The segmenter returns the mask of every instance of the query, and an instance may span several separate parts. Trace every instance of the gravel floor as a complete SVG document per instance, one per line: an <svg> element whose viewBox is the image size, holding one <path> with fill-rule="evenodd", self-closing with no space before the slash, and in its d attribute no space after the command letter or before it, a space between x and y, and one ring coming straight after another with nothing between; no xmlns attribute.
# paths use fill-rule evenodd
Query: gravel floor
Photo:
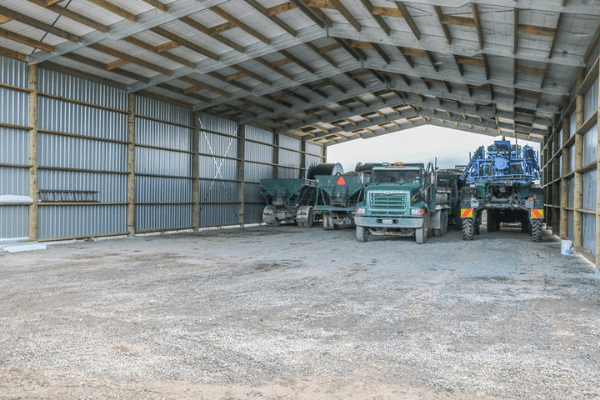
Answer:
<svg viewBox="0 0 600 400"><path fill-rule="evenodd" d="M515 228L489 234L483 229L473 242L463 242L458 231L419 246L411 239L381 239L358 244L353 230L330 231L283 226L279 228L256 227L52 245L46 251L0 255L0 399L27 398L180 398L235 399L241 398L488 399L572 399L600 397L600 280L593 266L579 257L560 256L560 243L545 231L544 242L536 245Z"/></svg>

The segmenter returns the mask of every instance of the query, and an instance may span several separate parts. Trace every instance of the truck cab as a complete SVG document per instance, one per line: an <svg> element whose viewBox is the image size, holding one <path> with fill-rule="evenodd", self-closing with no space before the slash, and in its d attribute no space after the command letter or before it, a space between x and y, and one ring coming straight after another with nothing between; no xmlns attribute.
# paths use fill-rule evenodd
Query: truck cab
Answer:
<svg viewBox="0 0 600 400"><path fill-rule="evenodd" d="M355 221L358 241L364 242L368 240L368 235L381 235L410 236L414 234L418 243L425 243L430 232L440 237L442 228L447 226L447 210L449 205L445 190L443 198L438 198L436 183L436 175L431 162L426 166L421 163L416 164L392 163L373 168L369 184L365 190L365 200L358 204L355 213ZM437 216L437 223L435 217L436 211L440 211ZM444 225L444 214L446 218Z"/></svg>

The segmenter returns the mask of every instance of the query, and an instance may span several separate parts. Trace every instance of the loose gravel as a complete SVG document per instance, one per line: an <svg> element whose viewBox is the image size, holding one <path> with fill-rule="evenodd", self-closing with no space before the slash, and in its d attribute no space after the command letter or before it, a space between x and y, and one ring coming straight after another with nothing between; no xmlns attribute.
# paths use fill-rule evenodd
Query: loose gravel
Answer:
<svg viewBox="0 0 600 400"><path fill-rule="evenodd" d="M354 230L327 231L284 226L219 230L51 245L46 251L12 254L0 253L0 399L53 398L195 398L218 399L275 398L308 399L579 399L600 397L600 282L596 269L581 257L560 256L560 242L545 232L544 242L535 244L517 228L476 236L473 242L464 242L456 231L418 246L411 238L378 238L365 244L356 242Z"/></svg>

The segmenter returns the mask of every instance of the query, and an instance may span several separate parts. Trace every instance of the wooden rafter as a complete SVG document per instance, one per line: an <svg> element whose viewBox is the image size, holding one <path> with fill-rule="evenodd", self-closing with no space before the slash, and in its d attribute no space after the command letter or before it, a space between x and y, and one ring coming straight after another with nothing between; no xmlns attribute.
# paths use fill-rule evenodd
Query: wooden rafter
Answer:
<svg viewBox="0 0 600 400"><path fill-rule="evenodd" d="M273 65L276 63L270 63L263 59L259 57L256 58L252 60L255 61L259 63L265 67L293 81L294 79L293 75L287 72L280 68L279 69L279 65ZM283 59L286 60L290 60L288 59Z"/></svg>
<svg viewBox="0 0 600 400"><path fill-rule="evenodd" d="M114 14L119 16L132 22L136 22L136 15L116 5L105 0L87 0L87 1L96 5Z"/></svg>
<svg viewBox="0 0 600 400"><path fill-rule="evenodd" d="M269 11L273 9L268 9L264 7L259 3L255 0L245 0L246 2L262 14L280 27L285 30L293 36L297 36L297 32L287 24L277 17L276 14ZM295 8L295 5L291 8L292 3L286 3L282 5L285 11ZM280 10L282 6L277 6L273 8L279 7Z"/></svg>
<svg viewBox="0 0 600 400"><path fill-rule="evenodd" d="M314 69L304 62L299 59L295 56L286 50L279 50L279 52L292 61L308 71L309 72L313 74L317 73Z"/></svg>
<svg viewBox="0 0 600 400"><path fill-rule="evenodd" d="M289 2L276 6L272 7L268 9L267 10L267 16L270 17L274 16L281 13L291 10L296 8L296 4Z"/></svg>
<svg viewBox="0 0 600 400"><path fill-rule="evenodd" d="M441 7L439 6L435 6L434 4L433 8L444 35L448 44L452 44L452 37L448 27L444 24L443 19L444 21L444 15Z"/></svg>
<svg viewBox="0 0 600 400"><path fill-rule="evenodd" d="M202 47L183 38L163 28L159 27L155 27L150 29L151 31L169 39L198 53L215 60L219 62L219 56L215 53Z"/></svg>
<svg viewBox="0 0 600 400"><path fill-rule="evenodd" d="M158 0L142 0L145 2L162 11L167 11L167 5Z"/></svg>
<svg viewBox="0 0 600 400"><path fill-rule="evenodd" d="M556 30L553 28L542 27L538 26L526 25L519 25L516 33L523 34L541 36L550 37L554 37L556 34Z"/></svg>
<svg viewBox="0 0 600 400"><path fill-rule="evenodd" d="M76 35L59 28L44 23L40 21L23 14L17 12L0 5L0 14L6 17L20 22L35 28L40 29L62 38L76 43L80 42L80 37Z"/></svg>
<svg viewBox="0 0 600 400"><path fill-rule="evenodd" d="M213 7L208 8L213 12L231 23L232 23L247 33L263 42L268 45L271 44L269 39L249 26L217 6L213 6Z"/></svg>
<svg viewBox="0 0 600 400"><path fill-rule="evenodd" d="M71 60L77 62L102 70L109 71L107 64L102 63L83 56L78 55L74 53L70 53L63 55L63 57ZM111 71L110 72L127 78L146 83L150 82L150 79L144 76L120 69L117 68Z"/></svg>
<svg viewBox="0 0 600 400"><path fill-rule="evenodd" d="M320 49L312 43L310 42L305 42L306 46L308 47L314 52L331 65L336 68L337 68L337 63L323 52L322 53Z"/></svg>
<svg viewBox="0 0 600 400"><path fill-rule="evenodd" d="M95 43L88 46L89 48L112 56L117 58L121 60L125 60L134 64L138 65L147 69L155 71L165 75L172 75L172 71L134 56L131 56L130 54L119 51L107 46Z"/></svg>
<svg viewBox="0 0 600 400"><path fill-rule="evenodd" d="M168 52L168 50L161 51L160 46L154 46L133 37L129 37L122 39L124 41L146 50L159 55L170 60L174 61L191 68L195 68L195 64L192 62L182 57L177 56ZM170 43L176 43L174 42L167 42ZM164 46L163 49L167 49Z"/></svg>
<svg viewBox="0 0 600 400"><path fill-rule="evenodd" d="M403 1L395 1L396 5L400 11L408 25L411 30L417 39L419 41L421 37L421 33L418 27L414 21Z"/></svg>
<svg viewBox="0 0 600 400"><path fill-rule="evenodd" d="M476 3L471 3L472 10L474 18L475 26L476 29L480 47L481 50L485 49L484 48L485 43L484 39L483 30L478 9L478 4Z"/></svg>
<svg viewBox="0 0 600 400"><path fill-rule="evenodd" d="M390 35L391 31L390 27L387 24L379 13L375 13L375 8L371 3L369 0L360 0L363 5L372 16L373 18L380 27L385 33L388 37ZM378 9L380 8L382 7L378 7ZM391 9L389 10L393 10L395 9Z"/></svg>
<svg viewBox="0 0 600 400"><path fill-rule="evenodd" d="M341 2L340 0L330 0L333 5L337 11L339 11L354 28L359 32L361 31L361 26L357 19L355 18Z"/></svg>
<svg viewBox="0 0 600 400"><path fill-rule="evenodd" d="M184 77L177 78L184 82L189 83L193 85L192 87L184 90L184 94L192 93L193 92L204 89L208 90L226 97L232 97L231 93L219 88L201 81L192 78L184 75Z"/></svg>
<svg viewBox="0 0 600 400"><path fill-rule="evenodd" d="M180 21L205 34L210 36L214 39L242 53L244 52L244 48L238 44L227 38L219 34L211 34L211 30L195 20L190 17L181 17Z"/></svg>
<svg viewBox="0 0 600 400"><path fill-rule="evenodd" d="M518 47L518 37L519 17L519 12L520 12L519 8L514 8L514 31L513 36L514 34L513 54L517 55Z"/></svg>
<svg viewBox="0 0 600 400"><path fill-rule="evenodd" d="M54 51L53 46L17 33L13 32L0 28L0 36L9 40L24 44L28 46L42 50L50 53Z"/></svg>
<svg viewBox="0 0 600 400"><path fill-rule="evenodd" d="M239 76L240 77L247 76L252 78L267 85L272 86L273 84L271 81L258 74L255 73L239 65L232 65L231 68L235 69L240 72L238 73L240 74L233 74L235 75L244 74Z"/></svg>

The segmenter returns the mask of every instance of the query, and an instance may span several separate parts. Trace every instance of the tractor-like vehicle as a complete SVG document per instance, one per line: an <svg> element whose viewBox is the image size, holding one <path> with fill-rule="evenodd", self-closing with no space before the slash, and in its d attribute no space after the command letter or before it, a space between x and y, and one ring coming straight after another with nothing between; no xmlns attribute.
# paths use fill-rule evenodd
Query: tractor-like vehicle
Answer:
<svg viewBox="0 0 600 400"><path fill-rule="evenodd" d="M492 232L500 229L501 223L521 223L521 231L530 233L534 242L542 242L542 225L544 213L544 192L538 183L541 178L537 155L532 147L513 144L504 138L487 147L487 153L484 146L479 147L471 158L469 163L460 178L463 185L460 196L460 202L463 240L473 240L475 234L479 234L483 210L487 212L487 231Z"/></svg>

